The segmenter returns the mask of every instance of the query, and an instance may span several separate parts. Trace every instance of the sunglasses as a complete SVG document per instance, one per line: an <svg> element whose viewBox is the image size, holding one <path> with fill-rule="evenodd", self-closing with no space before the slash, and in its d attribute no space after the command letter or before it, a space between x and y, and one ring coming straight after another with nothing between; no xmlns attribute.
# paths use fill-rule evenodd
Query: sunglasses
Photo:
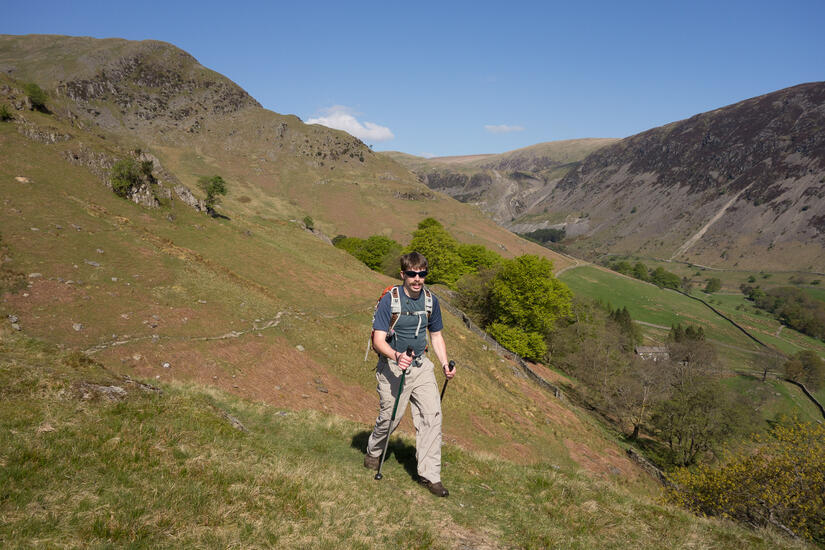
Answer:
<svg viewBox="0 0 825 550"><path fill-rule="evenodd" d="M409 270L405 270L403 273L408 277L413 279L416 275L423 279L427 276L428 272L427 270L419 271Z"/></svg>

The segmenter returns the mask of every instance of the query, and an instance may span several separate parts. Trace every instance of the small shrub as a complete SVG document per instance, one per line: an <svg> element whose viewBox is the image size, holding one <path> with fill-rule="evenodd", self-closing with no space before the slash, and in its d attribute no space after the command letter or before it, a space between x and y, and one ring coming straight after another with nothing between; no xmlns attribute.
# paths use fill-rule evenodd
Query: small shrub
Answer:
<svg viewBox="0 0 825 550"><path fill-rule="evenodd" d="M116 162L112 169L111 177L112 189L119 196L126 199L133 189L137 187L143 182L141 169L136 161L130 158L126 158Z"/></svg>
<svg viewBox="0 0 825 550"><path fill-rule="evenodd" d="M303 218L303 222L306 228L311 231L314 230L314 222L313 218L307 215Z"/></svg>
<svg viewBox="0 0 825 550"><path fill-rule="evenodd" d="M5 103L0 106L0 121L5 122L13 119L13 115L9 108Z"/></svg>
<svg viewBox="0 0 825 550"><path fill-rule="evenodd" d="M32 104L32 108L41 111L46 112L46 93L35 83L29 83L24 86L24 91Z"/></svg>

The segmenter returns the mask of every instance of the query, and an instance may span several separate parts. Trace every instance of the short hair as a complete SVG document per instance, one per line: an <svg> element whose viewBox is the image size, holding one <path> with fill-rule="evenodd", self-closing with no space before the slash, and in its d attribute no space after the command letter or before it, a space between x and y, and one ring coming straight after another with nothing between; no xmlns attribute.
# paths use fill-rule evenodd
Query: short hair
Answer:
<svg viewBox="0 0 825 550"><path fill-rule="evenodd" d="M402 271L410 270L414 268L419 268L423 270L428 269L428 261L425 256L417 252L411 252L400 257L400 265Z"/></svg>

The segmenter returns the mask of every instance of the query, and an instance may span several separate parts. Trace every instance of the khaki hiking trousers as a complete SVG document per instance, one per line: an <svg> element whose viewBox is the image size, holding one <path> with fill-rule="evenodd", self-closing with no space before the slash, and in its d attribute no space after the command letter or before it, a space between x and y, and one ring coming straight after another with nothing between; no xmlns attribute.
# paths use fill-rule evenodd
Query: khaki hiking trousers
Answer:
<svg viewBox="0 0 825 550"><path fill-rule="evenodd" d="M411 411L416 434L416 454L418 475L433 483L440 482L442 433L442 416L439 392L432 361L425 355L420 358L420 366L412 366L408 369L393 426L389 426L402 372L395 361L381 356L376 369L377 389L380 400L379 414L373 431L369 438L366 451L369 456L379 457L383 451L386 437L393 432L400 422L406 410L407 404L411 402Z"/></svg>

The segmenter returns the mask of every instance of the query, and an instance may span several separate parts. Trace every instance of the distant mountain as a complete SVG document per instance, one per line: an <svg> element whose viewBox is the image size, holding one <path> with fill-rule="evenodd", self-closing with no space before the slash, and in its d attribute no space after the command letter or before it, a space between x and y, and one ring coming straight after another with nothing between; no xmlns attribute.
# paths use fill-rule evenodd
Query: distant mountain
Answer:
<svg viewBox="0 0 825 550"><path fill-rule="evenodd" d="M382 153L404 165L417 174L429 188L446 193L460 201L476 204L492 215L497 222L505 226L543 199L554 187L556 183L590 153L616 141L615 139L581 139L543 143L500 154L423 158L396 152Z"/></svg>
<svg viewBox="0 0 825 550"><path fill-rule="evenodd" d="M591 257L607 253L632 253L708 265L755 269L825 270L825 82L804 84L747 100L635 135L591 153L577 168L568 172L548 195L529 207L511 228L523 231L547 226L566 227L568 235L579 236L569 244L570 248Z"/></svg>

